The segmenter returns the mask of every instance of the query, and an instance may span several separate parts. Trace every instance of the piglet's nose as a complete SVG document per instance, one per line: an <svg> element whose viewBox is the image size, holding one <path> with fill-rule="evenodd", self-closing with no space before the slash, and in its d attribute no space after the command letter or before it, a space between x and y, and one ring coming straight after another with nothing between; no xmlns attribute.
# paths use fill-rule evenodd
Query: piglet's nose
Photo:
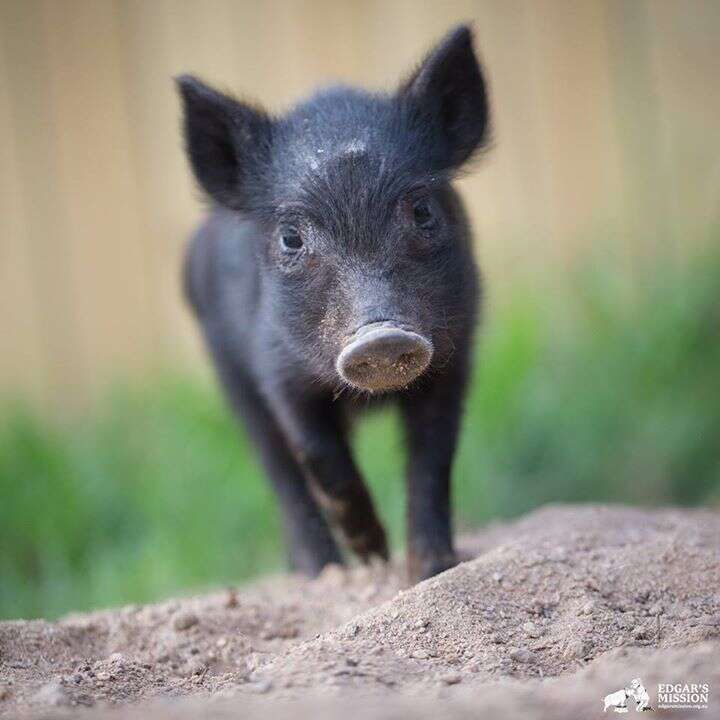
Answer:
<svg viewBox="0 0 720 720"><path fill-rule="evenodd" d="M351 385L370 392L385 391L405 387L428 367L433 351L431 342L418 333L400 328L389 322L367 324L359 329L337 358L336 367L342 378Z"/></svg>

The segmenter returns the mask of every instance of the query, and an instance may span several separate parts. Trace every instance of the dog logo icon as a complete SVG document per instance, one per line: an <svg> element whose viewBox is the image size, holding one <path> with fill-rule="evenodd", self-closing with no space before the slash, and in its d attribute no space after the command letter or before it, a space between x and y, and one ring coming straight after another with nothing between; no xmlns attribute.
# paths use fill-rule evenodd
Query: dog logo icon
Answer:
<svg viewBox="0 0 720 720"><path fill-rule="evenodd" d="M650 704L650 697L640 678L636 678L631 681L630 685L605 696L603 712L607 712L608 708L612 708L616 713L628 713L628 699L635 701L635 708L636 712L652 711L653 709Z"/></svg>

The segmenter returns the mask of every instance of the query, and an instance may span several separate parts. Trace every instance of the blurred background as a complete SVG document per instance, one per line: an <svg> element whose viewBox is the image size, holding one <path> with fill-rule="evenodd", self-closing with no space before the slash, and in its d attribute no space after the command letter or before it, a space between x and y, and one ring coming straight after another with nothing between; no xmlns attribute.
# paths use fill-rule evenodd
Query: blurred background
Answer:
<svg viewBox="0 0 720 720"><path fill-rule="evenodd" d="M238 580L284 567L275 505L245 439L223 404L179 289L179 271L185 239L203 212L180 149L178 104L170 78L187 70L280 112L318 85L335 80L391 90L453 22L472 20L492 91L495 147L460 185L478 237L477 253L487 282L486 316L455 474L456 522L466 528L558 500L719 505L720 495L720 5L714 0L305 0L0 0L0 305L3 323L0 358L0 617L56 616L73 609L148 600L186 589ZM403 545L403 459L395 417L374 416L359 430L357 450L397 549Z"/></svg>

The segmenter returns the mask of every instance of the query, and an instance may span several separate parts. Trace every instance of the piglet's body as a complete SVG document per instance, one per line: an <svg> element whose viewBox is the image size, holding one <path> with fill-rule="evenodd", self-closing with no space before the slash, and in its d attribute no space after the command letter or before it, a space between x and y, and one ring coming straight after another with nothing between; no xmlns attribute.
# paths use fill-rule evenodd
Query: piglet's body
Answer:
<svg viewBox="0 0 720 720"><path fill-rule="evenodd" d="M411 579L425 578L455 564L450 517L450 476L468 370L477 305L478 283L467 220L450 179L486 140L488 116L485 88L467 27L452 31L394 94L373 94L342 87L325 89L279 118L218 92L187 75L179 79L188 157L199 184L213 203L211 212L190 243L185 268L185 287L228 399L246 426L280 502L292 568L312 574L342 557L329 526L337 526L350 549L363 559L388 556L385 534L351 453L348 434L354 416L379 402L396 402L404 422L407 444L408 566Z"/></svg>

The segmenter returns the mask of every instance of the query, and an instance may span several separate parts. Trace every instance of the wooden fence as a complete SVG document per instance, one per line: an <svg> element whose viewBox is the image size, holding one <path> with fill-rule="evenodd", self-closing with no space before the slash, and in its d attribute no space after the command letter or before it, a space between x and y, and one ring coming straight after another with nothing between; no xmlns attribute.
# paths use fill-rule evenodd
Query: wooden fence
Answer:
<svg viewBox="0 0 720 720"><path fill-rule="evenodd" d="M183 241L201 213L180 149L177 102L170 77L186 70L280 110L315 86L332 79L389 89L452 23L471 19L492 85L496 145L475 174L461 183L480 239L480 252L492 290L500 297L517 272L547 277L607 242L623 264L670 246L679 255L717 219L720 187L720 4L715 0L307 0L0 0L0 306L3 324L0 351L0 388L63 408L89 399L112 377L158 364L194 361L200 344L179 295L178 274Z"/></svg>

